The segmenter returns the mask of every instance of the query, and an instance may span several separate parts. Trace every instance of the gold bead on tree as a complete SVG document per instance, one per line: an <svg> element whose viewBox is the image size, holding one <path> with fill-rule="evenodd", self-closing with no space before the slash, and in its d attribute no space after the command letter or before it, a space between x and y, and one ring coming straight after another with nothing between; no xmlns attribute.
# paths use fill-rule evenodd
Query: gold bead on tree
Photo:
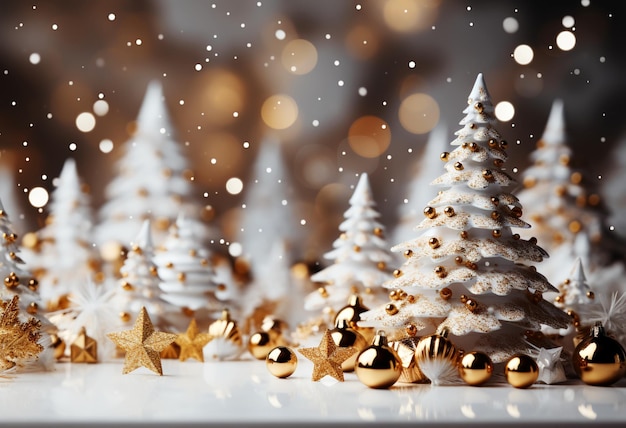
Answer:
<svg viewBox="0 0 626 428"><path fill-rule="evenodd" d="M423 210L425 216L430 219L434 219L437 216L436 209L430 206L428 206L424 208L424 212Z"/></svg>
<svg viewBox="0 0 626 428"><path fill-rule="evenodd" d="M399 311L396 305L390 303L385 306L385 310L387 314L392 316L398 313Z"/></svg>
<svg viewBox="0 0 626 428"><path fill-rule="evenodd" d="M433 249L436 249L440 247L440 243L438 239L434 237L432 238L430 238L428 242L430 247Z"/></svg>

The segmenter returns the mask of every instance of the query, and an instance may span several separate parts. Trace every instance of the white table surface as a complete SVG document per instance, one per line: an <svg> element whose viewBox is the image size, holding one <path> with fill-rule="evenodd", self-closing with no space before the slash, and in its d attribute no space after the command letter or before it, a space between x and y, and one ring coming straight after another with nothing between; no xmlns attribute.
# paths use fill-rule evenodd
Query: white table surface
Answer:
<svg viewBox="0 0 626 428"><path fill-rule="evenodd" d="M143 368L122 376L122 360L108 363L88 364L57 363L55 371L42 373L21 373L9 379L0 379L0 424L31 423L35 424L48 423L58 424L98 422L102 424L152 423L161 422L170 424L191 423L221 425L225 423L274 425L278 423L289 425L345 423L352 424L373 422L378 425L407 422L419 427L427 425L488 424L497 426L526 424L530 426L574 423L591 425L610 424L626 426L626 379L611 387L591 387L575 381L565 385L537 385L525 390L516 389L506 384L478 387L461 385L433 387L429 385L397 384L389 390L373 390L360 383L354 373L346 373L346 381L340 384L328 376L319 382L311 382L312 363L299 356L299 365L294 375L286 379L275 378L267 370L263 361L249 360L225 362L207 362L163 360L164 377L159 376Z"/></svg>

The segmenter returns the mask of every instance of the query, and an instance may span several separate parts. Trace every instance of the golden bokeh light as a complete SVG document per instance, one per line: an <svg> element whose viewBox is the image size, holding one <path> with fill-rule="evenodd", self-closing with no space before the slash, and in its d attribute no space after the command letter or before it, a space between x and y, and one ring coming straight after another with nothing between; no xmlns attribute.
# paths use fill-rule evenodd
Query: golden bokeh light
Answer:
<svg viewBox="0 0 626 428"><path fill-rule="evenodd" d="M303 39L295 39L286 44L282 52L281 59L282 64L288 72L298 75L303 75L308 73L313 70L317 63L318 57L317 49L315 47L311 42Z"/></svg>
<svg viewBox="0 0 626 428"><path fill-rule="evenodd" d="M244 107L245 95L245 89L244 85L239 77L230 71L219 69L214 69L204 78L202 84L196 87L203 88L201 108L207 112L205 117L211 124L221 124L233 122L233 113L242 111Z"/></svg>
<svg viewBox="0 0 626 428"><path fill-rule="evenodd" d="M345 42L347 50L355 57L362 60L370 59L377 53L379 45L379 37L373 29L364 25L357 25L349 31L346 37Z"/></svg>
<svg viewBox="0 0 626 428"><path fill-rule="evenodd" d="M416 134L422 134L430 132L434 128L438 122L440 117L440 111L438 103L429 95L422 93L416 93L409 96L403 100L399 108L399 119L402 126L409 132Z"/></svg>
<svg viewBox="0 0 626 428"><path fill-rule="evenodd" d="M391 132L387 123L383 120L375 116L363 116L353 122L349 129L348 138L348 142L352 150L359 155L366 158L374 158L379 156L387 150L391 141Z"/></svg>
<svg viewBox="0 0 626 428"><path fill-rule="evenodd" d="M285 129L294 124L298 116L298 108L297 104L293 98L284 94L279 94L268 97L263 104L261 110L261 115L264 123L271 128L276 129Z"/></svg>
<svg viewBox="0 0 626 428"><path fill-rule="evenodd" d="M383 17L385 22L392 30L400 32L411 32L425 29L431 26L435 21L440 0L388 0L380 3L383 8Z"/></svg>

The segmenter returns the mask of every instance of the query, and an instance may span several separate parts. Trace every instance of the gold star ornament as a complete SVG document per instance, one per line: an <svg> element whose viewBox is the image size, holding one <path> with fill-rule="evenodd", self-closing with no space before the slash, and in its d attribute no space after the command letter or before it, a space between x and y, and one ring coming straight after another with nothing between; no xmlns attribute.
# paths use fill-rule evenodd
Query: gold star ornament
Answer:
<svg viewBox="0 0 626 428"><path fill-rule="evenodd" d="M160 352L166 348L176 339L177 335L173 334L155 331L152 323L145 307L142 307L135 323L133 329L119 332L111 333L107 335L116 345L126 351L123 370L123 374L129 373L140 367L145 367L160 375L163 375L161 363Z"/></svg>
<svg viewBox="0 0 626 428"><path fill-rule="evenodd" d="M175 343L180 346L180 350L179 361L185 361L189 358L193 358L200 362L204 362L203 349L206 344L210 341L210 335L207 333L199 333L195 318L192 319L185 333L178 334Z"/></svg>
<svg viewBox="0 0 626 428"><path fill-rule="evenodd" d="M344 382L342 363L358 351L356 347L338 347L333 340L330 331L326 330L318 348L305 348L298 350L301 354L314 363L314 367L312 375L312 381L318 381L328 374L340 382Z"/></svg>

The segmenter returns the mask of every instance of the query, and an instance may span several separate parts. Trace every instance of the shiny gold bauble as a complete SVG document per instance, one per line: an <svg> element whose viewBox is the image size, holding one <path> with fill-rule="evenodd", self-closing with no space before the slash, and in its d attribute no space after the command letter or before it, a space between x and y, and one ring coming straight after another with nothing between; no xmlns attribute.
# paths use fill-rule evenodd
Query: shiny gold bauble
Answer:
<svg viewBox="0 0 626 428"><path fill-rule="evenodd" d="M337 325L334 329L330 330L330 333L334 343L339 347L353 347L357 349L356 353L342 363L342 368L344 372L349 372L354 370L358 353L368 346L366 339L357 331L349 327L346 320L343 319L338 321Z"/></svg>
<svg viewBox="0 0 626 428"><path fill-rule="evenodd" d="M372 345L366 348L358 354L355 368L355 372L359 380L368 387L376 389L383 389L391 387L400 377L402 370L402 366L401 361L398 355L392 348L388 346L386 334L382 331L378 331L375 336Z"/></svg>
<svg viewBox="0 0 626 428"><path fill-rule="evenodd" d="M297 357L294 351L287 347L283 346L279 346L272 349L268 354L266 358L266 367L271 374L279 378L285 378L294 373L297 367Z"/></svg>
<svg viewBox="0 0 626 428"><path fill-rule="evenodd" d="M277 346L277 344L275 340L269 332L264 331L260 331L253 334L249 337L248 344L248 349L251 354L255 358L259 360L265 360L271 350Z"/></svg>
<svg viewBox="0 0 626 428"><path fill-rule="evenodd" d="M56 360L63 358L65 352L66 346L64 340L57 335L55 334L50 334L50 336L51 342L50 347L54 349L54 356Z"/></svg>
<svg viewBox="0 0 626 428"><path fill-rule="evenodd" d="M411 336L391 342L389 342L389 346L397 353L401 361L402 369L401 375L398 381L400 382L415 383L421 383L429 381L421 371L415 359L415 353L420 337L415 336Z"/></svg>
<svg viewBox="0 0 626 428"><path fill-rule="evenodd" d="M483 384L489 380L493 371L493 364L489 356L481 352L474 351L466 354L459 360L458 367L459 376L469 385L476 386Z"/></svg>
<svg viewBox="0 0 626 428"><path fill-rule="evenodd" d="M508 383L514 387L523 389L531 386L537 381L539 373L539 369L537 364L533 358L527 355L520 354L514 356L509 359L505 366L505 377Z"/></svg>
<svg viewBox="0 0 626 428"><path fill-rule="evenodd" d="M347 320L349 327L353 328L357 327L356 323L360 320L360 314L369 310L369 308L363 305L360 296L355 294L349 297L348 305L340 309L335 316L334 321L335 326L341 320Z"/></svg>
<svg viewBox="0 0 626 428"><path fill-rule="evenodd" d="M574 369L583 382L590 385L609 385L614 383L621 379L626 373L626 354L624 348L615 340L607 336L601 323L597 323L591 330L591 334L577 345L574 352L572 361Z"/></svg>
<svg viewBox="0 0 626 428"><path fill-rule="evenodd" d="M415 359L423 374L435 385L448 382L457 377L457 366L456 366L458 355L455 345L447 338L449 331L444 328L441 334L434 334L422 337L418 343L415 352Z"/></svg>

